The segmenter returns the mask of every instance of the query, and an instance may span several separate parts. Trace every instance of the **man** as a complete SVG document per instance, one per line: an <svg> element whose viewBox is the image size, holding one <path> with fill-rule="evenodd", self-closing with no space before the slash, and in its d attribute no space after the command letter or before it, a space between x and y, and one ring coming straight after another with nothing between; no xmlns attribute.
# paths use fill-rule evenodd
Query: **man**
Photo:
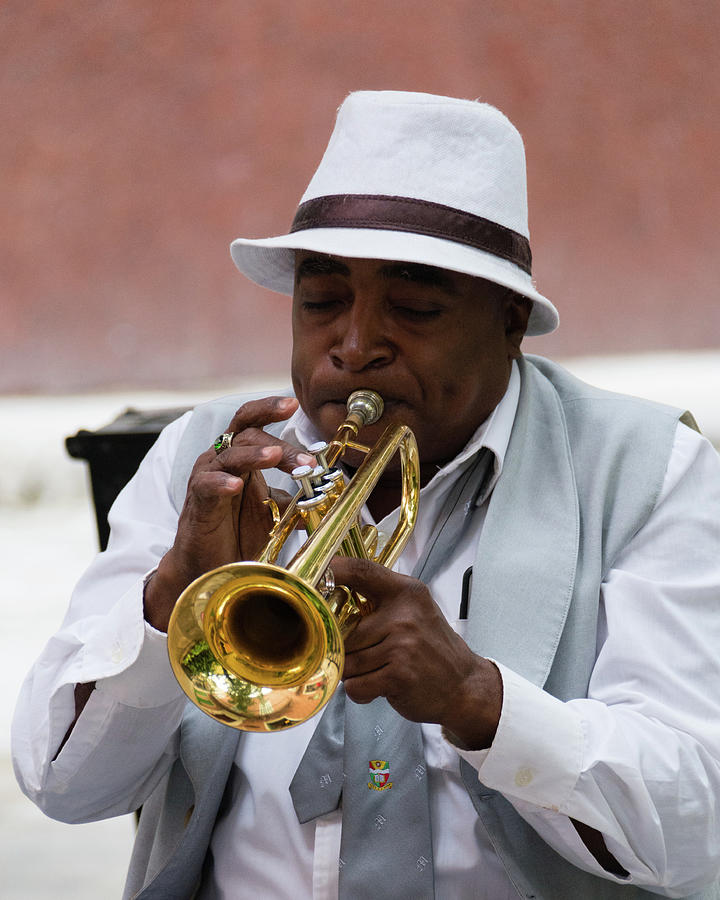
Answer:
<svg viewBox="0 0 720 900"><path fill-rule="evenodd" d="M268 287L293 294L293 398L227 399L200 409L166 429L111 513L112 543L79 584L67 619L27 679L15 723L15 762L23 789L49 814L72 822L143 808L126 897L400 897L568 898L718 896L720 763L719 691L720 464L714 450L674 410L588 388L548 361L522 357L522 336L553 330L558 314L531 282L522 140L505 116L484 104L419 94L363 92L349 96L288 236L234 242L232 256L243 273ZM289 471L316 460L302 448L335 433L348 395L357 388L377 389L387 403L384 418L361 435L370 444L389 420L410 424L419 442L422 487L418 525L394 572L367 561L334 559L334 579L367 597L373 608L347 640L344 683L321 716L277 734L238 734L199 712L180 692L167 664L164 633L176 598L192 579L217 565L256 555L267 531L267 489L287 488ZM368 504L367 514L387 534L397 518L397 469L390 467Z"/></svg>

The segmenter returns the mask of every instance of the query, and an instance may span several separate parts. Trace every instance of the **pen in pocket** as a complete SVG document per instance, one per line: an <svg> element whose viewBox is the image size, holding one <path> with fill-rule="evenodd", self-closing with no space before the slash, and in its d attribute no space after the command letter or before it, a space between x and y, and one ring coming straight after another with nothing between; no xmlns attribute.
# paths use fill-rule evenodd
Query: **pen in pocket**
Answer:
<svg viewBox="0 0 720 900"><path fill-rule="evenodd" d="M472 584L472 565L463 574L461 594L461 599L458 618L461 620L467 619L469 601Z"/></svg>

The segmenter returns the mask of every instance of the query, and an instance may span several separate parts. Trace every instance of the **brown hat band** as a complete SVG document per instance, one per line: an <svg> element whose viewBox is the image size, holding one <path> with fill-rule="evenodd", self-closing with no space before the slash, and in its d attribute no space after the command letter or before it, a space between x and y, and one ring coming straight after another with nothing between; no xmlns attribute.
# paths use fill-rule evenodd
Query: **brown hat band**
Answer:
<svg viewBox="0 0 720 900"><path fill-rule="evenodd" d="M348 194L323 196L306 201L299 206L291 228L291 233L306 229L347 227L392 230L426 235L462 243L490 253L514 263L527 273L531 272L531 252L529 242L526 237L506 227L485 218L441 204L418 199L380 195L362 195Z"/></svg>

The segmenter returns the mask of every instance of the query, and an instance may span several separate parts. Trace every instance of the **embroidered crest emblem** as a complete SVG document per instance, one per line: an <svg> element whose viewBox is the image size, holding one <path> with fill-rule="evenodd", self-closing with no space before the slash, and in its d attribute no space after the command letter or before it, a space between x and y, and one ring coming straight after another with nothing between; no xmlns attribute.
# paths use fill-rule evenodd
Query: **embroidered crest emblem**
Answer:
<svg viewBox="0 0 720 900"><path fill-rule="evenodd" d="M388 761L382 760L369 760L369 768L370 780L368 783L368 788L378 791L383 791L392 788L393 784L389 779L390 777L389 765Z"/></svg>

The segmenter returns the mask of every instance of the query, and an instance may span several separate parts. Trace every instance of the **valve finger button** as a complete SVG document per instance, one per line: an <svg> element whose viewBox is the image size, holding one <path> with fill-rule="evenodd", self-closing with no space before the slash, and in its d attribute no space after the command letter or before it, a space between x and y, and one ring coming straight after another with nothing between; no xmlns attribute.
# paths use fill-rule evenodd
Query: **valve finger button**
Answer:
<svg viewBox="0 0 720 900"><path fill-rule="evenodd" d="M314 490L312 482L313 466L305 465L294 468L291 473L291 477L299 483L307 499L314 497Z"/></svg>
<svg viewBox="0 0 720 900"><path fill-rule="evenodd" d="M324 471L327 471L329 467L326 456L329 445L325 441L321 441L313 444L307 448L308 452L315 456L318 460Z"/></svg>

